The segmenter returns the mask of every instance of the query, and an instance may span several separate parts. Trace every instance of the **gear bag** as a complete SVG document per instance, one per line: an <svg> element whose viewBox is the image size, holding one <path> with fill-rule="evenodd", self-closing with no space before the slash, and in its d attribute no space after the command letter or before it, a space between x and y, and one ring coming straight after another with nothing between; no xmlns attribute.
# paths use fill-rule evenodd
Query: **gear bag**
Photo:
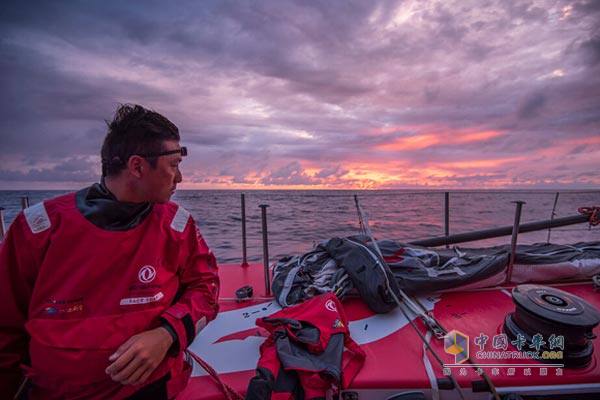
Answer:
<svg viewBox="0 0 600 400"><path fill-rule="evenodd" d="M255 377L251 379L245 399L252 400L317 399L324 398L328 388L347 388L364 363L365 353L350 337L347 320L341 304L334 294L328 293L314 297L303 303L283 309L268 317L257 319L256 324L270 332L270 337L260 346L260 356Z"/></svg>

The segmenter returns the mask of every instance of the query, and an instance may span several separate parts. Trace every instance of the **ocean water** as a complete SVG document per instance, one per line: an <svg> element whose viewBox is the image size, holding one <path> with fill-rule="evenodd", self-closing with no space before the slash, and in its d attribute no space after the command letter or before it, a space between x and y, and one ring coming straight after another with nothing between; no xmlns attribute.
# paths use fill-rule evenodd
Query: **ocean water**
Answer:
<svg viewBox="0 0 600 400"><path fill-rule="evenodd" d="M335 236L345 236L358 233L359 225L353 196L357 193L363 210L367 213L373 235L377 238L393 239L405 242L444 234L444 191L365 191L341 190L337 191L245 191L248 262L262 262L262 236L260 204L268 204L267 214L269 253L271 262L285 255L301 253L310 249L314 244ZM556 191L537 190L507 191L450 191L450 233L456 233L512 225L516 200L524 201L521 223L551 218ZM201 232L221 263L240 263L242 259L242 233L240 191L213 190L193 191L177 191L173 199L190 211L199 224ZM0 207L4 207L6 225L10 224L21 208L21 196L28 196L31 205L67 192L61 191L0 191ZM561 191L557 202L556 217L575 215L579 206L600 206L600 190L594 191ZM600 227L590 228L586 223L551 230L551 242L565 244L583 241L600 241ZM519 243L546 242L548 235L547 230L519 235ZM461 244L462 247L476 247L510 243L510 236Z"/></svg>

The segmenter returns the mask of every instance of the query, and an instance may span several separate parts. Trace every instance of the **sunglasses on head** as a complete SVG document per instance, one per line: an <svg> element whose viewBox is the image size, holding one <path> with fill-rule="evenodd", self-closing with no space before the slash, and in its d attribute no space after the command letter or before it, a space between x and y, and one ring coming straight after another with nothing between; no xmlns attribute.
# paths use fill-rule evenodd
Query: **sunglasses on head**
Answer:
<svg viewBox="0 0 600 400"><path fill-rule="evenodd" d="M175 154L179 154L183 157L187 156L188 154L187 147L183 146L179 149L173 150L157 153L141 154L137 154L141 157L147 158L151 158L168 155Z"/></svg>

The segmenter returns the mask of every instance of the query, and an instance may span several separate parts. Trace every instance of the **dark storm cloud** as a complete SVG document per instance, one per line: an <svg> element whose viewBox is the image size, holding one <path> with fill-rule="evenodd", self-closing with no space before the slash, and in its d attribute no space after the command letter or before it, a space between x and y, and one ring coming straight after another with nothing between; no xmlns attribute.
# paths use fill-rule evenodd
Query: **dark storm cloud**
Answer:
<svg viewBox="0 0 600 400"><path fill-rule="evenodd" d="M593 13L599 13L600 11L600 1L596 0L588 0L586 1L580 1L574 2L573 8L577 11L581 12L582 14L587 15Z"/></svg>
<svg viewBox="0 0 600 400"><path fill-rule="evenodd" d="M480 185L484 185L492 179L504 179L507 177L506 174L498 173L493 174L489 174L483 175L477 174L473 175L459 176L454 175L449 177L444 177L443 180L444 182L449 181L456 185L465 185L475 187ZM429 176L428 179L432 182L434 182L441 179L438 177L433 176Z"/></svg>
<svg viewBox="0 0 600 400"><path fill-rule="evenodd" d="M546 97L540 93L536 93L526 97L523 104L519 109L518 112L519 117L525 119L536 117L546 102Z"/></svg>
<svg viewBox="0 0 600 400"><path fill-rule="evenodd" d="M61 164L48 168L33 168L26 172L20 171L13 171L0 169L0 181L15 181L54 182L52 181L63 182L92 183L98 180L100 171L97 161L91 160L84 157L73 157L65 159Z"/></svg>
<svg viewBox="0 0 600 400"><path fill-rule="evenodd" d="M170 96L140 83L97 77L85 77L59 70L56 65L32 50L3 42L0 46L0 84L4 90L0 100L1 113L0 123L2 151L20 152L30 155L53 154L59 157L74 153L95 153L98 149L105 131L104 118L110 119L115 107L119 102L131 99L150 104L170 101ZM56 147L57 142L62 144Z"/></svg>
<svg viewBox="0 0 600 400"><path fill-rule="evenodd" d="M600 34L591 39L583 42L581 46L584 52L585 52L585 56L588 62L592 66L596 66L600 61Z"/></svg>
<svg viewBox="0 0 600 400"><path fill-rule="evenodd" d="M583 152L587 152L591 151L587 145L583 144L575 147L568 153L571 154L578 154Z"/></svg>
<svg viewBox="0 0 600 400"><path fill-rule="evenodd" d="M268 175L261 179L261 183L268 185L309 185L319 183L322 181L312 178L305 173L299 162L293 162L269 173Z"/></svg>
<svg viewBox="0 0 600 400"><path fill-rule="evenodd" d="M335 177L341 177L348 173L348 171L343 169L340 165L336 165L331 167L325 168L318 172L315 176L315 177L320 178L326 178L334 176Z"/></svg>
<svg viewBox="0 0 600 400"><path fill-rule="evenodd" d="M548 13L544 7L536 5L534 1L524 0L519 0L515 1L500 2L505 9L512 21L513 20L537 21L544 22L548 19Z"/></svg>

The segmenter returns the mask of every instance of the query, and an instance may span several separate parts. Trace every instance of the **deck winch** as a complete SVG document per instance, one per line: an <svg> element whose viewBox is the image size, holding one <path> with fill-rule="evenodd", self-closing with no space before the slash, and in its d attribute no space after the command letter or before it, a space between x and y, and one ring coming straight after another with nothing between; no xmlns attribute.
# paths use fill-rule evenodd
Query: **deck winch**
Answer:
<svg viewBox="0 0 600 400"><path fill-rule="evenodd" d="M562 364L569 368L584 368L591 362L594 349L592 341L595 337L593 330L600 322L600 312L594 307L581 298L567 292L551 287L529 284L516 286L512 291L512 297L516 307L515 312L508 314L505 319L503 329L513 343L518 343L518 339L524 340L522 351L539 351L540 361L556 364Z"/></svg>

